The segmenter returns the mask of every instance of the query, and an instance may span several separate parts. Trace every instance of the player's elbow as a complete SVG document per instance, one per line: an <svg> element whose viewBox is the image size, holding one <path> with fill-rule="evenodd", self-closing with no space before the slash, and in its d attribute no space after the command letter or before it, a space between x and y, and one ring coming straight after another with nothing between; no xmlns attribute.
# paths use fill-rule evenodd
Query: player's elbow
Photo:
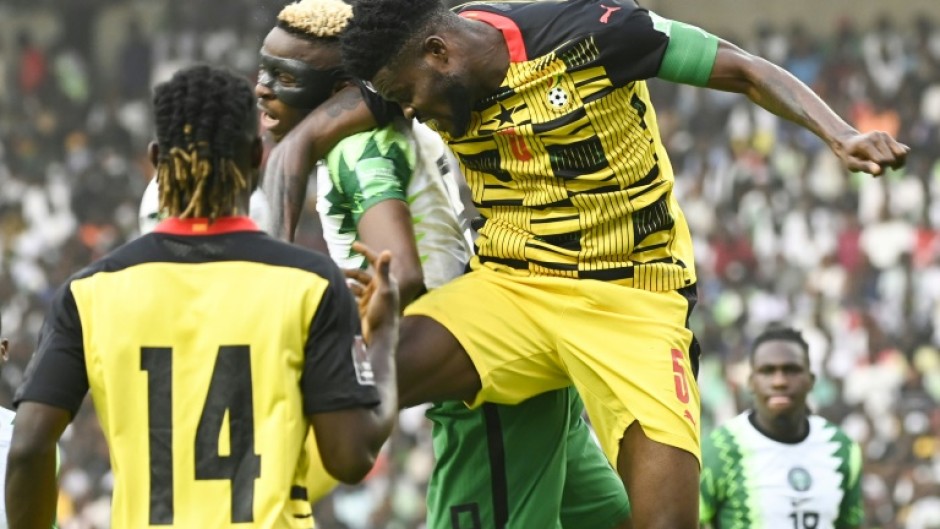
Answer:
<svg viewBox="0 0 940 529"><path fill-rule="evenodd" d="M425 289L424 278L421 268L420 266L400 272L401 278L396 273L396 280L398 281L400 297L400 302L402 307L406 306L412 301L422 294Z"/></svg>
<svg viewBox="0 0 940 529"><path fill-rule="evenodd" d="M10 447L7 456L7 467L12 470L19 468L32 468L46 458L55 458L56 454L56 446L55 441L45 441L29 433L21 431L15 433L11 441Z"/></svg>
<svg viewBox="0 0 940 529"><path fill-rule="evenodd" d="M344 449L340 450L328 457L324 456L323 463L327 471L336 479L344 483L353 485L362 481L375 465L377 453L358 443L349 443Z"/></svg>

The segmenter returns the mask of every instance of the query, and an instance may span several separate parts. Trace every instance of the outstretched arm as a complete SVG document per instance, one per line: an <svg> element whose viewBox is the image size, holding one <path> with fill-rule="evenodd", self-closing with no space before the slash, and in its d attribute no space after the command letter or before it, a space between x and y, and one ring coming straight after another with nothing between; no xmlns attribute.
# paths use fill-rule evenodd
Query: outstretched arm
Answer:
<svg viewBox="0 0 940 529"><path fill-rule="evenodd" d="M788 72L766 60L746 52L726 41L719 40L717 58L706 86L719 90L742 93L755 103L776 115L805 127L823 140L842 161L846 169L880 175L887 167L896 168L904 166L909 147L900 143L885 132L873 132L862 134L843 120L808 87Z"/></svg>
<svg viewBox="0 0 940 529"><path fill-rule="evenodd" d="M57 441L71 419L70 411L28 400L20 405L15 419L13 435L8 457L5 489L5 502L7 510L7 520L11 529L47 529L54 526L57 496L56 475Z"/></svg>
<svg viewBox="0 0 940 529"><path fill-rule="evenodd" d="M314 430L324 466L332 476L346 483L356 483L362 480L372 467L382 446L389 436L397 419L398 409L395 362L398 340L399 312L399 298L397 282L391 272L392 257L388 251L378 255L363 247L356 247L369 261L375 272L363 289L368 289L369 296L359 302L358 307L361 316L363 337L368 345L367 354L380 404L367 408L361 407L324 413L315 413L308 417Z"/></svg>
<svg viewBox="0 0 940 529"><path fill-rule="evenodd" d="M314 110L286 136L271 152L265 171L263 189L270 203L273 235L284 240L293 241L307 194L308 179L316 165L338 142L349 135L367 130L375 126L376 122L364 101L358 87L350 86L338 92Z"/></svg>

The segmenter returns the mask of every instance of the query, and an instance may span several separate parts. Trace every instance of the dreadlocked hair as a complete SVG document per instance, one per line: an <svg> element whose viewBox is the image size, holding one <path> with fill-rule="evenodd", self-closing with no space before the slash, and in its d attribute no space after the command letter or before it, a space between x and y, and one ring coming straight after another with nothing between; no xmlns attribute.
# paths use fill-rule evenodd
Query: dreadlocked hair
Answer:
<svg viewBox="0 0 940 529"><path fill-rule="evenodd" d="M366 80L372 80L377 72L394 61L412 39L423 36L421 31L433 21L444 20L452 13L438 0L357 0L353 6L354 15L347 28L340 38L345 69L353 76Z"/></svg>
<svg viewBox="0 0 940 529"><path fill-rule="evenodd" d="M809 346L799 330L789 327L775 326L771 326L756 337L751 346L750 353L750 361L753 363L755 353L760 345L769 341L781 341L790 342L798 345L804 354L808 366L809 362Z"/></svg>
<svg viewBox="0 0 940 529"><path fill-rule="evenodd" d="M300 0L284 7L277 16L277 27L303 38L321 40L321 39L336 40L348 24L353 15L353 7L342 0Z"/></svg>
<svg viewBox="0 0 940 529"><path fill-rule="evenodd" d="M183 218L207 218L211 220L234 213L238 199L249 187L249 180L236 163L236 149L245 134L245 127L253 117L255 100L248 81L225 70L204 65L179 70L170 80L157 86L153 97L156 132L159 154L157 162L157 179L160 195L159 201L161 213L168 216Z"/></svg>

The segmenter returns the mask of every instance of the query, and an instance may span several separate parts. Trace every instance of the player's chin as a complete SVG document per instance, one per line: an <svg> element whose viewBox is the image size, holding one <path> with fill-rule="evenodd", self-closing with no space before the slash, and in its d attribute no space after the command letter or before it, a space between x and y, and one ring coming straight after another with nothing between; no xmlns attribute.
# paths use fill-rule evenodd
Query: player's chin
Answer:
<svg viewBox="0 0 940 529"><path fill-rule="evenodd" d="M444 122L443 125L446 125L442 129L447 131L450 136L454 138L458 138L462 137L466 135L469 129L469 121L461 121L463 120L457 122L451 121Z"/></svg>
<svg viewBox="0 0 940 529"><path fill-rule="evenodd" d="M268 134L273 141L279 144L287 134L291 128L284 126L281 122L274 125L266 128Z"/></svg>

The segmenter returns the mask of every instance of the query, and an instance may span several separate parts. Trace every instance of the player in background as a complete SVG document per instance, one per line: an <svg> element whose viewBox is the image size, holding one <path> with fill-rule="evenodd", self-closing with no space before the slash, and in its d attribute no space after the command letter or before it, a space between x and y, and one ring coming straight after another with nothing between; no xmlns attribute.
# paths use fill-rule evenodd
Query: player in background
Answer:
<svg viewBox="0 0 940 529"><path fill-rule="evenodd" d="M13 427L14 412L4 407L0 407L0 486L5 482L7 455L9 451ZM2 320L0 320L0 368L8 362L9 341L3 337L2 330ZM5 502L0 501L0 528L7 529Z"/></svg>
<svg viewBox="0 0 940 529"><path fill-rule="evenodd" d="M325 256L269 238L246 216L250 194L257 184L261 152L254 98L248 81L223 70L200 66L181 70L154 91L154 110L157 138L149 150L160 180L160 206L170 214L152 233L136 239L72 276L56 293L22 385L13 400L18 409L8 464L6 492L10 529L49 528L55 504L55 444L90 389L109 448L116 481L111 512L113 527L288 528L310 527L312 514L303 487L306 465L303 441L312 423L329 471L340 480L355 484L369 471L397 416L394 358L399 308L388 253L373 263L378 273L369 290L379 297L367 305L361 331L358 308L338 267Z"/></svg>
<svg viewBox="0 0 940 529"><path fill-rule="evenodd" d="M799 332L790 328L770 328L756 338L750 353L751 373L747 382L754 398L753 409L740 414L705 437L702 444L703 461L700 516L703 525L724 529L821 529L826 528L851 529L860 528L864 517L860 487L861 457L859 446L835 425L810 411L806 399L816 380L810 369L808 345Z"/></svg>
<svg viewBox="0 0 940 529"><path fill-rule="evenodd" d="M433 422L433 442L436 459L429 486L427 526L431 529L473 528L610 528L625 521L630 510L621 484L594 441L581 415L584 407L573 388L544 393L517 406L487 405L472 411L459 401L437 403L427 414ZM461 232L448 153L439 137L422 125L394 122L342 138L316 172L319 217L330 253L343 268L363 268L365 257L351 248L354 240L374 249L390 251L396 257L392 272L399 280L402 305L460 275L471 255L470 245ZM256 91L265 124L276 139L283 140L307 112L316 111L330 92L315 90L319 85L339 92L349 80L341 70L338 36L353 13L350 6L339 0L304 0L283 8L277 26L266 36L261 52L261 71ZM296 153L272 154L265 179L279 179L277 164Z"/></svg>
<svg viewBox="0 0 940 529"><path fill-rule="evenodd" d="M379 94L438 131L456 154L482 218L471 272L415 301L406 309L399 351L401 401L405 405L444 399L513 404L547 390L574 384L578 388L607 456L616 467L630 496L634 526L646 529L690 529L698 526L700 397L694 378L697 348L686 321L696 299L696 276L690 231L673 192L674 178L644 79L654 78L746 94L756 104L817 134L850 170L877 173L903 164L909 149L884 133L860 134L832 111L810 89L782 69L700 29L659 17L629 0L572 0L564 2L473 2L451 12L438 0L357 0L353 20L342 36L343 60L352 75L371 82Z"/></svg>
<svg viewBox="0 0 940 529"><path fill-rule="evenodd" d="M7 458L11 444L15 414L12 410L0 406L0 492L5 489ZM0 319L0 372L9 359L9 342L7 338L3 337L2 328L2 319ZM8 529L5 502L5 498L0 497L0 529ZM58 474L58 459L59 455L57 446L56 451L56 471ZM56 527L53 523L52 528Z"/></svg>

